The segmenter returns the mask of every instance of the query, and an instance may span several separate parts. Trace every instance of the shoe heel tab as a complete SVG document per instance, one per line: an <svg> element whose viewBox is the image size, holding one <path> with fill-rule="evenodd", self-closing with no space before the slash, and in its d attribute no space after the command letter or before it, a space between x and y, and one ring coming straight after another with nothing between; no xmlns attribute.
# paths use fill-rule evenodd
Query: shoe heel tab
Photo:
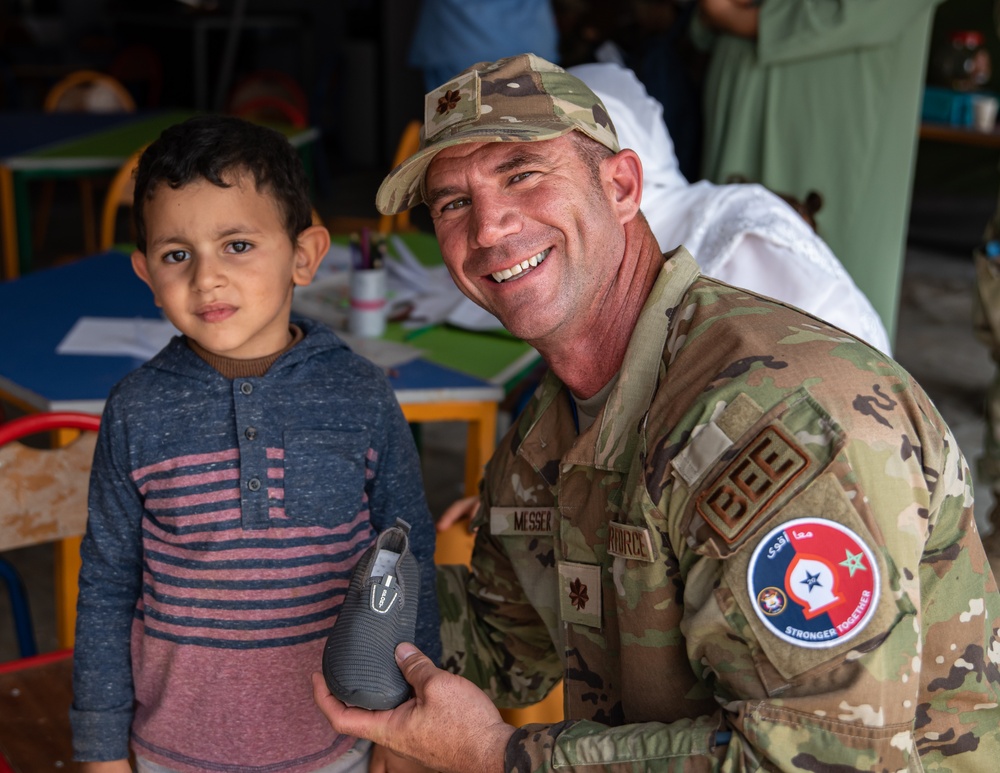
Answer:
<svg viewBox="0 0 1000 773"><path fill-rule="evenodd" d="M401 518L396 518L396 527L400 529L408 536L411 527L409 523Z"/></svg>

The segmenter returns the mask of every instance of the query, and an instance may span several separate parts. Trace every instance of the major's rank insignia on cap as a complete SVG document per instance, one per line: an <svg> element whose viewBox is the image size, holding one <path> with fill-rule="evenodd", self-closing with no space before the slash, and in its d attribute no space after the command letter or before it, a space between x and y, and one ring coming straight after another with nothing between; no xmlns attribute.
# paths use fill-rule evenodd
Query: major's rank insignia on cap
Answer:
<svg viewBox="0 0 1000 773"><path fill-rule="evenodd" d="M474 71L459 76L441 87L425 95L425 137L430 139L454 124L476 119L480 115L481 105L479 89L479 74Z"/></svg>
<svg viewBox="0 0 1000 773"><path fill-rule="evenodd" d="M871 550L854 531L836 522L820 518L802 518L787 522L775 528L760 540L750 559L747 574L747 587L754 610L766 629L783 641L802 647L818 649L838 646L858 634L872 618L878 603L880 584L879 568Z"/></svg>

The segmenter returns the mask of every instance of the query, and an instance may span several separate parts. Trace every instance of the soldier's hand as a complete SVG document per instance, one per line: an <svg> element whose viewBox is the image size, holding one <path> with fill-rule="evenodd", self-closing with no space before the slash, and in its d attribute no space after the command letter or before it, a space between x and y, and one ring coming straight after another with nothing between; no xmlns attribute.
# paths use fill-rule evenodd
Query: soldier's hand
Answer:
<svg viewBox="0 0 1000 773"><path fill-rule="evenodd" d="M505 748L515 728L506 724L486 694L468 680L439 669L412 644L402 643L396 649L396 660L406 680L413 688L414 696L393 710L375 711L347 706L331 695L321 674L313 673L314 700L333 728L339 733L368 739L426 767L446 773L460 773L471 770L487 773L504 771Z"/></svg>
<svg viewBox="0 0 1000 773"><path fill-rule="evenodd" d="M436 773L433 770L413 761L400 756L382 746L374 745L372 751L368 773Z"/></svg>

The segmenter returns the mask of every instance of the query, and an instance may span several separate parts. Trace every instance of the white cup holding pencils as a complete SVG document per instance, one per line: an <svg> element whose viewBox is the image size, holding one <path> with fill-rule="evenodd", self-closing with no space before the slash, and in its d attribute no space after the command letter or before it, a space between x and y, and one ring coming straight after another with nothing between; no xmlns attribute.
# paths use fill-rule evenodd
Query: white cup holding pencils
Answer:
<svg viewBox="0 0 1000 773"><path fill-rule="evenodd" d="M349 332L360 337L375 338L384 334L386 327L386 316L387 300L386 296L387 272L385 268L352 268L350 280L349 317L348 322Z"/></svg>
<svg viewBox="0 0 1000 773"><path fill-rule="evenodd" d="M382 247L381 243L374 243L365 228L356 242L352 237L352 264L350 276L348 330L354 335L366 338L375 338L383 335L386 328L387 296L387 271L384 266Z"/></svg>

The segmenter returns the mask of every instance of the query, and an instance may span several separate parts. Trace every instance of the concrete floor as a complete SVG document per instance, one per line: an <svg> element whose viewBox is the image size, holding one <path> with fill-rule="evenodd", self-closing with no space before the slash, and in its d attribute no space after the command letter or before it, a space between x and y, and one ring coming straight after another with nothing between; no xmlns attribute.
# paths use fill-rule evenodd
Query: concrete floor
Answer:
<svg viewBox="0 0 1000 773"><path fill-rule="evenodd" d="M985 390L993 375L993 366L986 349L972 336L971 315L974 274L970 253L940 244L932 247L910 244L905 262L896 359L914 375L930 395L953 430L971 466L982 448L983 424L981 411ZM425 424L422 434L424 476L432 512L437 515L461 493L465 432L463 424ZM28 586L39 649L43 651L56 648L52 606L52 551L47 546L7 552L4 556L17 566ZM18 657L6 594L0 594L0 662ZM991 504L988 491L977 491L976 512L984 536L988 532L984 516ZM975 243L991 209L985 215L975 218L975 232L969 238ZM992 559L995 571L1000 570L1000 549Z"/></svg>

